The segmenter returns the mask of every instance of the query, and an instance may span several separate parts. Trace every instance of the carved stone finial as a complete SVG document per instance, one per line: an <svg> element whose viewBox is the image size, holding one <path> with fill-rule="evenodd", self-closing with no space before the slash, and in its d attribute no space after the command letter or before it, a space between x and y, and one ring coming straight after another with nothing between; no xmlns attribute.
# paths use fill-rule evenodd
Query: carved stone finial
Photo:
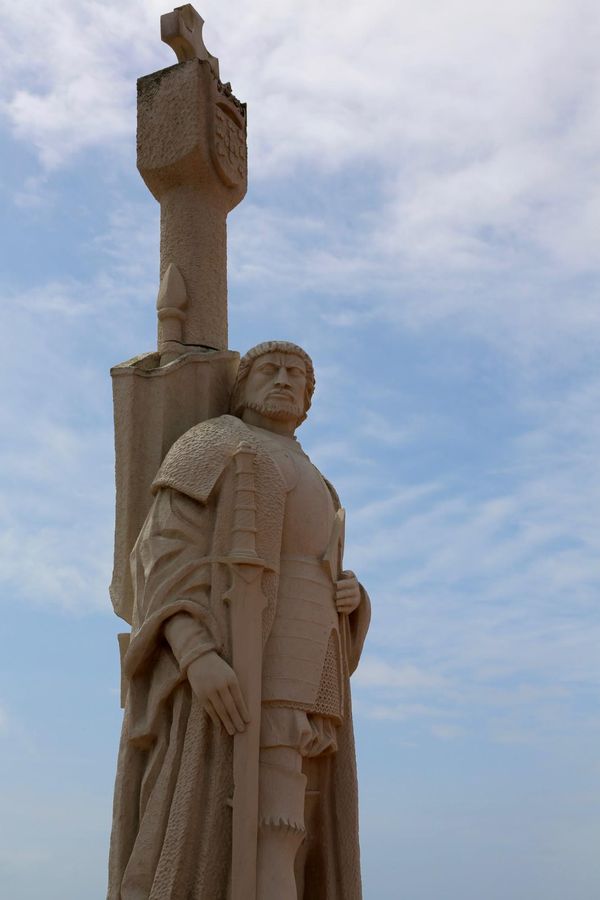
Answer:
<svg viewBox="0 0 600 900"><path fill-rule="evenodd" d="M169 362L181 354L183 347L183 327L185 320L185 309L188 299L184 280L176 264L170 263L167 268L161 281L157 301L157 308L159 323L159 350L161 354L161 365Z"/></svg>
<svg viewBox="0 0 600 900"><path fill-rule="evenodd" d="M161 39L175 50L178 61L182 62L196 58L208 61L215 76L219 78L219 64L218 59L210 54L205 45L202 34L204 21L191 4L175 8L173 12L161 15Z"/></svg>

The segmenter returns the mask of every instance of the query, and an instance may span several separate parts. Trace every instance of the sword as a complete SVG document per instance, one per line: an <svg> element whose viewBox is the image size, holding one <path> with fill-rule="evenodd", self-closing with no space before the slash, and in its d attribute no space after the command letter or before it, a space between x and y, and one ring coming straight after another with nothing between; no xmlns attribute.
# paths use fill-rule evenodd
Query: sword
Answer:
<svg viewBox="0 0 600 900"><path fill-rule="evenodd" d="M234 735L233 764L234 792L233 796L231 900L256 900L258 819L259 761L261 710L262 669L262 613L267 604L261 585L262 574L265 568L271 568L256 553L256 493L254 473L256 450L250 443L244 441L239 444L235 456L234 516L231 552L225 560L231 571L230 587L224 598L230 605L233 666L251 719L245 731Z"/></svg>

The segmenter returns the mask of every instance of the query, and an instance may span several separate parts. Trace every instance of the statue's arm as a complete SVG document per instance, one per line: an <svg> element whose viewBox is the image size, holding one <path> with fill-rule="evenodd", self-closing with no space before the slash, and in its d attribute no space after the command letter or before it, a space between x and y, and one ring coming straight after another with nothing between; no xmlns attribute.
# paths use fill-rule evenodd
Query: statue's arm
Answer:
<svg viewBox="0 0 600 900"><path fill-rule="evenodd" d="M211 607L211 552L213 540L215 496L211 504L202 504L171 488L162 487L157 495L132 554L132 571L135 589L135 610L133 635L126 659L129 678L135 677L136 671L143 671L157 646L165 640L173 653L164 655L154 666L168 666L170 657L173 671L168 683L186 678L206 711L216 724L223 725L230 734L243 730L248 719L245 705L233 670L222 657L224 625Z"/></svg>
<svg viewBox="0 0 600 900"><path fill-rule="evenodd" d="M182 616L193 621L195 635L208 647L218 647L221 643L219 623L211 607L211 572L210 561L212 516L210 509L170 488L163 488L157 494L132 552L131 565L134 590L134 612L132 640L136 641L147 634L147 639L160 637L171 618ZM184 630L174 627L174 635Z"/></svg>
<svg viewBox="0 0 600 900"><path fill-rule="evenodd" d="M347 617L350 637L349 658L348 662L350 674L355 670L358 664L371 617L371 606L368 594L364 587L360 584L354 573L346 569L336 584L336 606L340 615Z"/></svg>
<svg viewBox="0 0 600 900"><path fill-rule="evenodd" d="M207 653L217 651L217 645L204 625L187 612L179 612L167 619L164 626L164 634L178 663L182 674L186 674L189 667L194 661Z"/></svg>
<svg viewBox="0 0 600 900"><path fill-rule="evenodd" d="M204 629L191 615L181 612L171 617L165 624L164 632L182 673L188 680L195 694L215 725L223 725L230 735L244 730L249 718L236 676L232 668L217 652L214 642L208 640Z"/></svg>

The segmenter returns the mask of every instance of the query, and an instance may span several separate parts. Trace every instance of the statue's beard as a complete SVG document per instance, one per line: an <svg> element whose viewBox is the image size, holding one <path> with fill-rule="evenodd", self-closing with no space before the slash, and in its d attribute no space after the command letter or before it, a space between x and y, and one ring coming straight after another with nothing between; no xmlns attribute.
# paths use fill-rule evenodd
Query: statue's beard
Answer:
<svg viewBox="0 0 600 900"><path fill-rule="evenodd" d="M303 414L303 410L301 406L295 402L278 399L270 401L245 401L244 407L255 411L266 418L281 421L294 421L296 424L300 422Z"/></svg>

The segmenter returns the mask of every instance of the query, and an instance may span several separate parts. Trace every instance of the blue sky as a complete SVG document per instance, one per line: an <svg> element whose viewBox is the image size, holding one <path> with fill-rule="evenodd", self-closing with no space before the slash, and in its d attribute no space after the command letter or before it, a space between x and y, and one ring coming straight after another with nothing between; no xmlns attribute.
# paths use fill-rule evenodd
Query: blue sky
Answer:
<svg viewBox="0 0 600 900"><path fill-rule="evenodd" d="M354 690L360 773L365 900L596 900L600 887L600 810L598 624L600 385L597 350L600 334L600 11L584 0L486 0L323 2L205 0L206 42L238 96L249 103L250 191L229 221L230 346L242 350L272 336L298 341L313 355L317 370L317 398L299 439L338 488L348 511L347 561L372 593L374 621ZM102 900L119 721L116 620L109 603L114 498L110 366L154 347L158 259L158 208L135 171L135 78L175 61L158 36L159 15L169 9L154 1L37 0L3 8L0 41L0 206L4 387L0 551L3 651L0 657L0 887L8 900Z"/></svg>

